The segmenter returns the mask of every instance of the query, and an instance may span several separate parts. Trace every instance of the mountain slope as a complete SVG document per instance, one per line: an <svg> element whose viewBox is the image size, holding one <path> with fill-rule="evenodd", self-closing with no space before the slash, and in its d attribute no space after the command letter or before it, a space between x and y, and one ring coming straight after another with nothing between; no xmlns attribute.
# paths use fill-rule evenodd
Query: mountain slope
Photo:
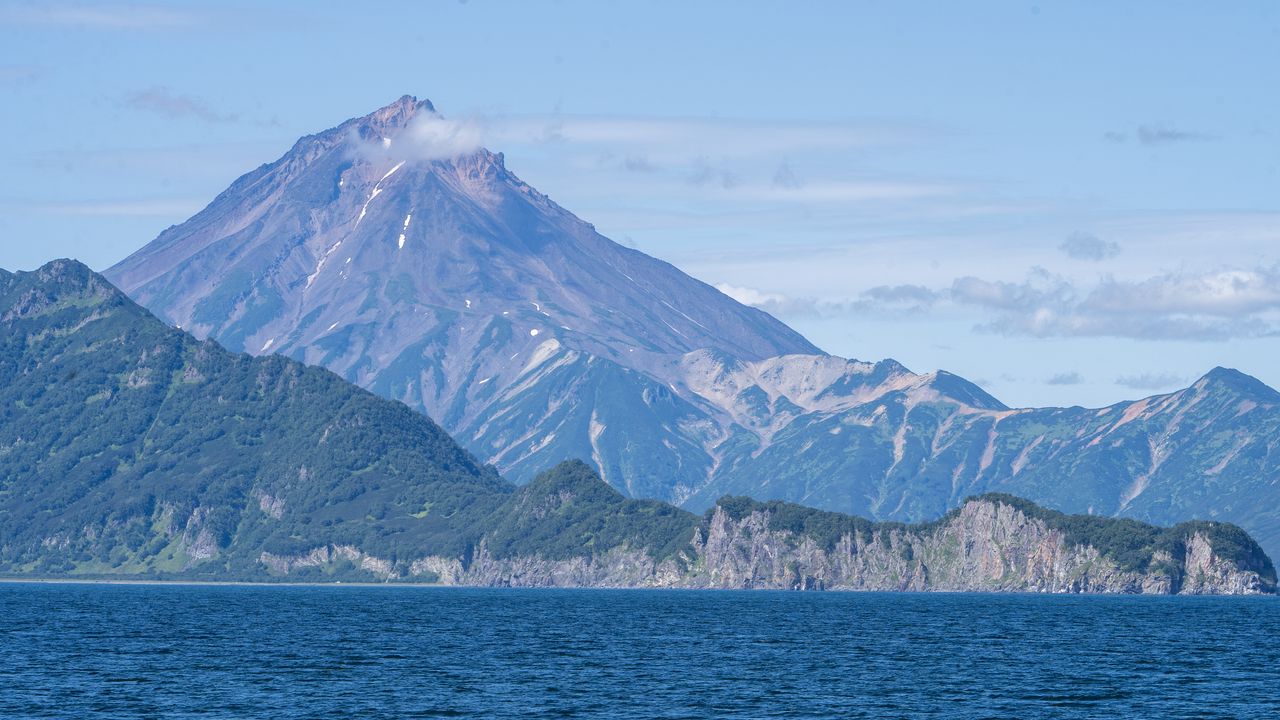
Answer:
<svg viewBox="0 0 1280 720"><path fill-rule="evenodd" d="M1280 404L1267 386L1232 371L1216 370L1185 391L1105 408L1009 409L973 384L946 372L916 374L890 359L872 364L825 355L787 327L658 261L611 242L506 170L502 155L479 150L448 154L425 151L422 139L441 120L429 103L403 98L384 109L299 141L287 155L246 175L191 220L168 230L107 274L154 313L197 334L255 354L277 353L329 368L351 381L431 415L473 453L520 483L565 458L588 460L610 484L633 497L657 498L701 511L725 493L791 501L883 519L918 520L938 516L974 493L1008 490L1065 511L1127 516L1165 524L1196 517L1234 521L1255 533L1270 552L1280 554Z"/></svg>
<svg viewBox="0 0 1280 720"><path fill-rule="evenodd" d="M166 326L79 263L58 260L34 272L0 276L0 564L8 570L106 572L179 571L199 566L206 572L238 572L255 568L259 551L287 552L321 543L358 544L391 558L410 547L452 551L473 518L488 516L511 491L511 486L472 458L426 417L351 386L330 372L276 357L258 359L231 353Z"/></svg>

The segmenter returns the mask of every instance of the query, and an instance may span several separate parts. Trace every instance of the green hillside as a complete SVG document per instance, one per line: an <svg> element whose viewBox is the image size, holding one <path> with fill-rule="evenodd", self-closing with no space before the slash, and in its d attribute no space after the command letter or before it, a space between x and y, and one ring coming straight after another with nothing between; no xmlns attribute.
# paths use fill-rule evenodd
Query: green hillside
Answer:
<svg viewBox="0 0 1280 720"><path fill-rule="evenodd" d="M400 404L379 399L328 372L279 357L256 358L229 353L210 341L202 343L160 322L79 263L58 260L35 272L0 275L0 560L7 571L122 573L190 570L235 573L256 570L258 552L295 552L323 543L354 544L393 558L406 551L455 551L475 522L502 504L513 488L459 447L432 421Z"/></svg>

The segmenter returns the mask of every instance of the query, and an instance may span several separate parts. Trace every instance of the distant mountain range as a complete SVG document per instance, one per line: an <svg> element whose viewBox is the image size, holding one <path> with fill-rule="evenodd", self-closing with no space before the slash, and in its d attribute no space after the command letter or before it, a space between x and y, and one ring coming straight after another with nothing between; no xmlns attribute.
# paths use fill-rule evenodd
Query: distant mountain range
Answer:
<svg viewBox="0 0 1280 720"><path fill-rule="evenodd" d="M80 263L57 260L32 273L0 273L0 574L14 576L136 577L197 579L390 580L484 585L1003 590L1234 594L1275 592L1275 567L1245 531L1226 523L1194 522L1163 529L1130 521L1061 515L1008 496L977 497L937 522L915 526L884 524L792 505L726 497L702 517L657 501L626 499L581 462L565 462L517 488L477 461L424 415L350 385L331 372L284 358L240 355L167 326Z"/></svg>
<svg viewBox="0 0 1280 720"><path fill-rule="evenodd" d="M1230 520L1250 530L1270 553L1280 553L1280 394L1240 372L1217 368L1183 391L1103 408L1010 409L972 383L945 372L915 374L892 360L860 362L824 354L788 327L657 260L612 242L507 171L502 156L482 149L447 158L423 156L419 134L438 117L430 104L406 97L378 111L299 141L285 156L240 178L208 207L106 272L109 279L166 321L235 350L284 356L329 368L352 382L429 414L473 453L519 483L564 459L585 459L610 484L632 497L654 498L702 511L724 493L790 501L879 519L919 521L939 516L972 494L1010 492L1067 512L1129 517L1167 525L1194 517Z"/></svg>

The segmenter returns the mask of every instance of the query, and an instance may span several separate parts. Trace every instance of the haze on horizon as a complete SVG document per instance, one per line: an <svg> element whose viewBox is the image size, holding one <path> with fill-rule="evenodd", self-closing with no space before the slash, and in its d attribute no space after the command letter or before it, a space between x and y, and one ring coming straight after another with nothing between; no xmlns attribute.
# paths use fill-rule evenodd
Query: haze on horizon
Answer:
<svg viewBox="0 0 1280 720"><path fill-rule="evenodd" d="M9 170L0 179L0 268L29 269L66 255L103 270L204 206L236 177L281 155L297 139L411 94L430 99L464 136L506 155L508 168L611 238L636 247L781 318L828 352L869 361L892 357L921 372L941 367L977 381L1009 405L1100 405L1181 387L1216 365L1235 367L1280 387L1280 172L1280 100L1270 88L1280 71L1280 8L1262 1L1212 9L1184 2L1081 7L1064 3L852 3L601 6L580 1L542 5L475 1L387 4L373 13L338 4L0 2L0 154Z"/></svg>

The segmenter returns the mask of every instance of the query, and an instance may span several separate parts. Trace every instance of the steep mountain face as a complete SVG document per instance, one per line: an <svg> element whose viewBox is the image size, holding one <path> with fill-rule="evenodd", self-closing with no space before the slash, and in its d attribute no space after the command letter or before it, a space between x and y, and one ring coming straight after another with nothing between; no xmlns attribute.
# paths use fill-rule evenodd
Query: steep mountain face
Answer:
<svg viewBox="0 0 1280 720"><path fill-rule="evenodd" d="M964 379L944 372L917 374L890 360L870 364L825 355L769 315L743 306L660 261L613 243L505 170L502 155L479 150L445 156L422 143L440 120L429 103L406 99L298 143L285 157L244 176L203 211L108 271L108 276L154 313L196 334L254 354L277 353L331 369L354 383L428 413L473 453L519 483L567 457L590 461L607 482L633 497L657 498L701 510L726 493L785 500L882 519L915 520L938 516L971 494L1010 491L1070 512L1122 515L1164 524L1205 517L1237 522L1257 535L1269 552L1280 553L1280 408L1275 391L1235 371L1216 370L1185 391L1105 408L1010 409Z"/></svg>

